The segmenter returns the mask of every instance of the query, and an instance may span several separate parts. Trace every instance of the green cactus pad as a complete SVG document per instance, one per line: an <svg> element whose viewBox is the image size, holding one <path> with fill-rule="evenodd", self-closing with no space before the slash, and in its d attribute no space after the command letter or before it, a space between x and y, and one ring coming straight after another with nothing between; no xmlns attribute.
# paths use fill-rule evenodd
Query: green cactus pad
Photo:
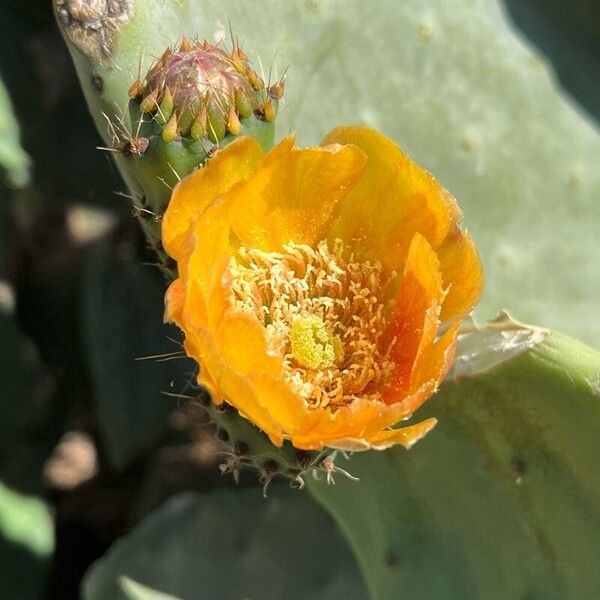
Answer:
<svg viewBox="0 0 600 600"><path fill-rule="evenodd" d="M83 585L83 599L88 600L114 600L156 597L137 594L147 592L148 588L186 600L199 598L214 599L300 600L312 598L322 600L364 600L367 596L352 556L330 519L306 496L283 486L272 486L268 501L263 500L258 489L218 490L202 494L186 493L171 499L149 516L125 538L119 542L88 572Z"/></svg>

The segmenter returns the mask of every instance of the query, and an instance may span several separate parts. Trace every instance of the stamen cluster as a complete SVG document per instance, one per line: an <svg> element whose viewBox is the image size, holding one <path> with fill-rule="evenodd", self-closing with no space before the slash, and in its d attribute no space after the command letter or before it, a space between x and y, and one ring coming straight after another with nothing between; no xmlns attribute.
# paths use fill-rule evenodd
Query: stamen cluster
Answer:
<svg viewBox="0 0 600 600"><path fill-rule="evenodd" d="M391 346L381 350L380 339L386 325L385 307L383 301L385 282L381 263L355 262L351 254L346 260L343 241L337 240L332 244L322 241L315 250L307 245L291 243L285 245L282 252L266 252L253 248L241 247L229 264L233 280L231 301L234 307L256 315L265 328L270 349L284 357L285 377L312 408L328 408L332 410L350 403L358 398L381 399L377 391L393 371L394 364L389 357ZM297 331L303 332L304 338L298 338Z"/></svg>

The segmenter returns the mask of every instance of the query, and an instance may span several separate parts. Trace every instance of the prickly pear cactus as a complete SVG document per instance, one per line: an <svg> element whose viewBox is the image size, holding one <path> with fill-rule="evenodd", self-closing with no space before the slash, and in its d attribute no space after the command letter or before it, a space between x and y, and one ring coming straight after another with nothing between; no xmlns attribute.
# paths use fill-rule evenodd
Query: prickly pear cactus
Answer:
<svg viewBox="0 0 600 600"><path fill-rule="evenodd" d="M193 97L172 78L172 68L197 71L197 52L217 58L210 44L186 41L163 54L165 41L201 33L222 39L225 14L245 41L264 58L275 55L293 71L286 107L278 119L283 132L292 124L302 141L314 143L335 123L360 121L384 130L437 175L460 200L487 267L487 292L478 312L488 315L506 305L531 321L565 329L597 344L596 300L600 285L595 259L600 249L593 219L600 182L596 167L600 149L596 130L561 97L546 66L510 30L496 1L379 2L374 8L360 1L264 1L258 22L254 3L208 0L193 5L165 0L115 0L82 10L79 3L55 0L57 15L71 49L93 116L106 133L106 115L119 115L107 139L120 151L117 160L140 210L159 218L169 193L155 185L157 179L184 174L208 158L211 150L245 128L268 146L280 88L254 83L256 71L234 44L223 90L235 79L241 92L228 93L216 118L208 97ZM454 372L420 416L436 415L438 430L409 454L402 450L356 455L299 453L287 443L277 450L259 430L235 413L209 406L221 439L231 444L221 469L236 476L245 465L257 468L265 485L281 474L309 492L329 510L352 545L373 598L396 598L400 592L415 598L595 597L600 589L597 568L600 491L592 457L598 455L600 355L562 335L501 320L481 330L465 330ZM158 247L158 227L155 221L146 231ZM148 56L162 57L150 68Z"/></svg>

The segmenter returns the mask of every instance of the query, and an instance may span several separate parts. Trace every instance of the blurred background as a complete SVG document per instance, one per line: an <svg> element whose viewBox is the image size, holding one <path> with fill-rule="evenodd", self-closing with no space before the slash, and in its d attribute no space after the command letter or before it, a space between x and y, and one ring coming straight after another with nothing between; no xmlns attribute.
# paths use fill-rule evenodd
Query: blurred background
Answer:
<svg viewBox="0 0 600 600"><path fill-rule="evenodd" d="M192 384L193 366L180 357L179 333L161 324L163 282L145 245L109 154L96 148L103 145L87 112L71 60L55 24L49 0L0 0L0 246L0 598L76 598L85 569L167 497L182 489L208 490L233 484L218 471L220 445L206 420L200 402L179 397L200 395ZM600 117L600 2L593 0L505 0L504 7L515 27L551 62L563 89L593 119ZM256 486L255 478L242 479L241 485Z"/></svg>

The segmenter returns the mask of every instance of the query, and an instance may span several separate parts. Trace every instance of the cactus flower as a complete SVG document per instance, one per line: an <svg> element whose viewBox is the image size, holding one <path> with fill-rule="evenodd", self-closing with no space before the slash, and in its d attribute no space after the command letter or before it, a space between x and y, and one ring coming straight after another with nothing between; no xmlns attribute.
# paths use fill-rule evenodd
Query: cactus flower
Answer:
<svg viewBox="0 0 600 600"><path fill-rule="evenodd" d="M288 439L298 449L317 450L328 447L346 450L384 449L399 443L408 448L435 426L435 418L399 428L436 390L453 360L458 323L479 299L483 281L482 268L471 237L459 227L460 212L452 196L390 140L374 130L353 126L337 128L327 135L320 147L295 148L292 135L265 154L254 138L242 136L215 154L206 165L184 178L175 189L162 223L163 247L178 263L178 278L171 284L166 297L166 319L177 323L185 334L185 351L200 364L199 382L208 388L216 404L227 403L265 432L277 447Z"/></svg>

